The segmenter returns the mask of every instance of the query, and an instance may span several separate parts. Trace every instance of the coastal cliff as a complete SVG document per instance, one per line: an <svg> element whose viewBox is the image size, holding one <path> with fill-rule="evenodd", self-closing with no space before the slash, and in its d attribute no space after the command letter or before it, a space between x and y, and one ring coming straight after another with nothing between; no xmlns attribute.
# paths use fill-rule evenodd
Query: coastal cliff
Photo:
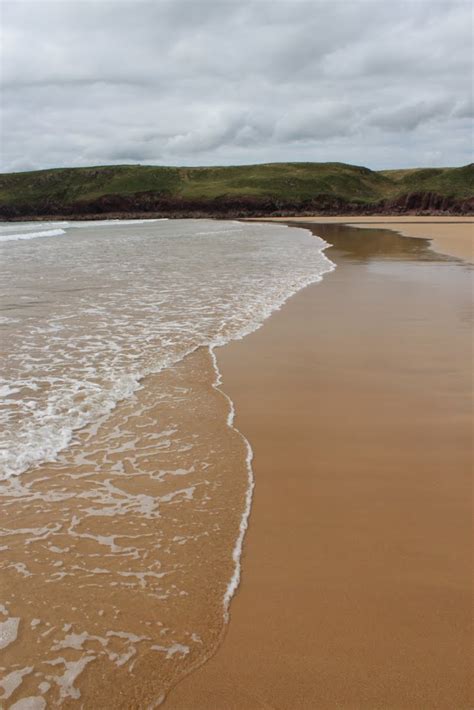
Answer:
<svg viewBox="0 0 474 710"><path fill-rule="evenodd" d="M83 219L109 217L208 217L225 218L262 216L337 215L391 215L406 214L429 215L474 215L474 164L458 168L418 169L375 172L367 168L339 163L281 163L249 166L196 168L180 168L153 166L116 166L58 169L0 175L0 218L5 220L57 218Z"/></svg>

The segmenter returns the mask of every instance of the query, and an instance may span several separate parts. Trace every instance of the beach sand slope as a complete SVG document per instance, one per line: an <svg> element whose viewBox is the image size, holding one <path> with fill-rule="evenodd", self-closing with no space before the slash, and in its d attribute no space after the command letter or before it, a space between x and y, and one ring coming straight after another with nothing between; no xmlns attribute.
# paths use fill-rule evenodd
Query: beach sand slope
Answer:
<svg viewBox="0 0 474 710"><path fill-rule="evenodd" d="M438 255L423 241L389 232L332 225L314 225L313 230L333 245L326 253L338 266L330 276L297 294L257 332L216 352L225 390L236 403L236 424L253 445L256 485L250 527L245 544L242 584L232 605L228 634L214 658L172 690L164 706L170 710L341 709L348 710L449 710L469 707L470 648L471 478L470 272L467 264Z"/></svg>

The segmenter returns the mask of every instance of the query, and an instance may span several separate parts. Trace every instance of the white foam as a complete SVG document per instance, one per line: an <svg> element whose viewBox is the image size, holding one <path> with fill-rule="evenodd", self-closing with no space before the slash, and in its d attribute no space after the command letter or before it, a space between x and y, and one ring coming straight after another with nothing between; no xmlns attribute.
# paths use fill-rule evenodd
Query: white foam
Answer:
<svg viewBox="0 0 474 710"><path fill-rule="evenodd" d="M14 234L0 234L0 242L5 242L22 240L26 240L44 237L53 237L63 235L66 233L65 230L58 228L60 229L54 229L31 232L22 232Z"/></svg>
<svg viewBox="0 0 474 710"><path fill-rule="evenodd" d="M45 699L40 696L30 696L19 700L10 706L9 710L42 710L46 707L46 703Z"/></svg>
<svg viewBox="0 0 474 710"><path fill-rule="evenodd" d="M32 574L28 569L25 564L26 563L19 562L17 563L12 563L8 565L7 564L7 568L14 568L20 574L25 577L29 577L33 575Z"/></svg>
<svg viewBox="0 0 474 710"><path fill-rule="evenodd" d="M63 664L65 668L63 675L56 675L48 676L48 680L54 681L60 690L60 699L63 700L68 697L76 700L80 698L81 694L74 684L76 680L83 671L86 666L96 658L91 655L85 656L76 661L68 661L63 658L60 658L53 661L47 661L51 665Z"/></svg>
<svg viewBox="0 0 474 710"><path fill-rule="evenodd" d="M173 221L156 231L146 225L140 231L98 238L87 227L144 223L163 220L106 220L102 222L64 224L65 229L84 227L82 233L66 243L37 247L39 264L44 258L44 269L30 273L32 294L24 297L28 308L41 300L43 292L34 293L34 282L52 269L52 304L40 323L27 319L27 327L11 330L16 347L6 354L13 366L12 378L0 381L6 407L0 411L4 441L0 441L0 479L17 475L38 463L56 461L58 454L70 445L76 431L96 421L97 427L121 400L131 398L140 387L142 378L172 366L200 347L216 348L255 330L296 291L320 279L335 266L321 253L328 245L304 229L292 230L295 234L282 238L286 226L200 221ZM163 439L154 450L171 447L171 440ZM136 272L129 273L129 264L138 264ZM78 289L70 275L77 274ZM203 235L196 240L196 232L200 227ZM101 258L103 249L108 250L106 259ZM92 271L91 289L87 288ZM11 268L19 268L15 259Z"/></svg>
<svg viewBox="0 0 474 710"><path fill-rule="evenodd" d="M7 385L0 386L0 397L2 398L10 396L12 394L18 393L21 390L17 387L12 387L7 384Z"/></svg>
<svg viewBox="0 0 474 710"><path fill-rule="evenodd" d="M37 230L29 232L25 231L23 232L11 233L8 231L11 227L4 228L4 232L0 234L0 242L4 242L33 239L45 237L52 237L64 235L67 229L72 228L104 227L119 226L125 226L168 221L167 218L156 218L152 219L130 219L126 220L118 219L90 220L85 221L61 222L45 223L49 226L55 225L55 228ZM36 225L41 223L33 223Z"/></svg>
<svg viewBox="0 0 474 710"><path fill-rule="evenodd" d="M2 649L14 642L17 638L20 618L14 617L9 617L6 621L0 622L0 649Z"/></svg>
<svg viewBox="0 0 474 710"><path fill-rule="evenodd" d="M82 632L81 634L73 633L69 634L60 642L58 642L52 646L52 650L57 650L65 648L69 648L77 650L81 650L83 645L85 641L96 638L91 636L86 632Z"/></svg>
<svg viewBox="0 0 474 710"><path fill-rule="evenodd" d="M2 679L0 679L0 685L3 689L3 693L0 698L4 699L8 699L12 694L21 684L24 676L30 674L33 670L32 666L20 669L13 671L8 674Z"/></svg>
<svg viewBox="0 0 474 710"><path fill-rule="evenodd" d="M225 397L229 405L229 410L227 420L227 426L237 432L244 442L247 450L246 460L247 474L247 488L245 498L245 503L239 527L239 533L232 551L232 557L234 564L234 571L229 581L223 599L224 615L226 623L229 618L229 611L230 603L240 583L241 569L241 559L243 543L249 520L255 483L252 466L253 452L249 442L243 434L234 426L235 410L234 404L230 397L220 388L222 381L222 377L218 365L214 347L209 348L216 374L216 378L213 386L217 390Z"/></svg>
<svg viewBox="0 0 474 710"><path fill-rule="evenodd" d="M71 227L77 228L95 226L93 227L104 226L124 226L140 224L148 224L168 221L168 218L152 218L150 219L110 219L98 220L76 221L69 223L70 228Z"/></svg>
<svg viewBox="0 0 474 710"><path fill-rule="evenodd" d="M157 651L164 652L166 655L166 659L170 659L174 657L172 656L178 655L182 657L188 655L190 651L189 647L185 645L177 643L175 643L169 646L152 645L150 648Z"/></svg>

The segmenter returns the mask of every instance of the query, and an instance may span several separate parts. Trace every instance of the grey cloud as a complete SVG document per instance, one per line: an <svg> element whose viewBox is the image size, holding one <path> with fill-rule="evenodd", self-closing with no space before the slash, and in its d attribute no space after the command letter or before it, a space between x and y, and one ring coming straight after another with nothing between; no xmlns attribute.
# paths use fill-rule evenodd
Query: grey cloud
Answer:
<svg viewBox="0 0 474 710"><path fill-rule="evenodd" d="M334 102L321 101L312 105L293 108L278 121L275 132L277 139L295 141L314 140L318 141L336 136L347 135L353 131L353 117L354 113L350 105Z"/></svg>
<svg viewBox="0 0 474 710"><path fill-rule="evenodd" d="M4 0L2 7L1 80L3 94L1 132L2 171L68 165L131 162L186 164L245 163L278 160L340 160L377 167L466 163L472 161L472 40L470 34L471 5L463 0L420 1L386 0L280 0L274 4L263 0L176 0L152 2L139 0L64 0L60 2Z"/></svg>
<svg viewBox="0 0 474 710"><path fill-rule="evenodd" d="M431 121L444 117L449 114L451 107L451 102L446 99L441 99L437 100L424 100L412 102L390 110L384 109L375 111L370 120L372 124L386 130L398 132L403 131L410 131L415 129L422 124Z"/></svg>
<svg viewBox="0 0 474 710"><path fill-rule="evenodd" d="M474 118L474 102L472 94L471 96L459 102L454 108L452 114L454 117L462 119L470 119Z"/></svg>

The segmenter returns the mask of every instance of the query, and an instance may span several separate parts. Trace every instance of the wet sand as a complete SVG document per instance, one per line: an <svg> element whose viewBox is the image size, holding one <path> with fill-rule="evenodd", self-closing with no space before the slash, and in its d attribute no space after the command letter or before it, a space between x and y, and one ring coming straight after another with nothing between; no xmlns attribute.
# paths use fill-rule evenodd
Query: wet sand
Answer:
<svg viewBox="0 0 474 710"><path fill-rule="evenodd" d="M292 218L294 222L322 223L331 224L343 224L374 229L383 229L390 228L404 236L429 239L431 248L440 253L463 259L472 263L474 262L474 217L465 216L459 217L420 217L410 216L391 216L355 217L351 216L318 218L310 217ZM274 218L270 221L287 221L282 218Z"/></svg>
<svg viewBox="0 0 474 710"><path fill-rule="evenodd" d="M227 425L230 403L215 386L216 374L210 352L202 347L176 365L147 377L135 395L119 403L111 415L81 430L55 462L46 463L0 483L2 514L0 529L0 709L43 710L47 707L127 710L152 707L186 673L202 664L219 644L225 627L223 601L229 592L229 582L236 570L231 554L239 534L248 486L247 446L238 432Z"/></svg>
<svg viewBox="0 0 474 710"><path fill-rule="evenodd" d="M326 253L338 268L319 283L298 293L257 332L216 352L225 390L233 399L237 413L235 423L253 446L256 488L243 559L243 580L233 604L226 638L214 657L172 690L164 705L171 710L340 709L454 710L470 707L471 637L471 392L471 343L470 266L433 252L427 241L399 236L393 232L315 224L314 231L333 245Z"/></svg>

